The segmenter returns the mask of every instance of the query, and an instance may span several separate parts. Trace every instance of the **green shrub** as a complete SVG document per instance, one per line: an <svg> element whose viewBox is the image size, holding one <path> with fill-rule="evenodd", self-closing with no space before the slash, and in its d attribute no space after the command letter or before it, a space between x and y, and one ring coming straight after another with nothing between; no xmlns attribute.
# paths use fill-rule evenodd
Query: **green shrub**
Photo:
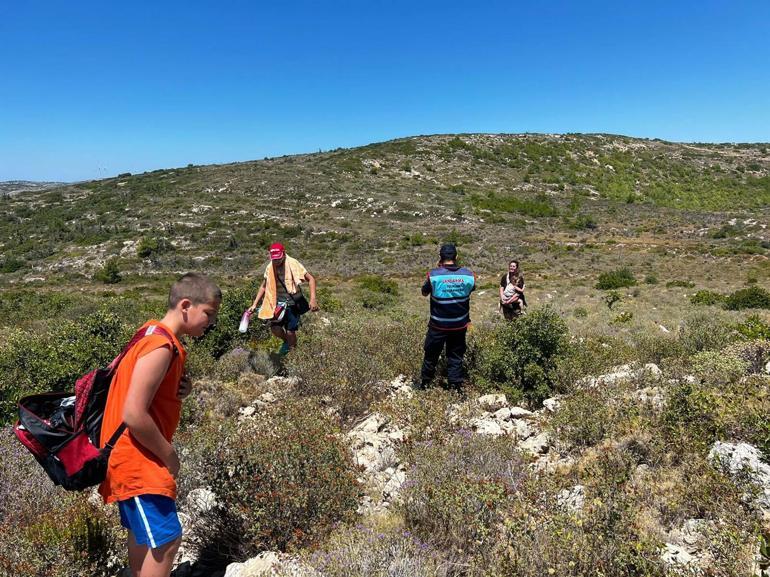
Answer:
<svg viewBox="0 0 770 577"><path fill-rule="evenodd" d="M4 258L0 263L0 273L12 273L22 269L26 266L25 261L11 256Z"/></svg>
<svg viewBox="0 0 770 577"><path fill-rule="evenodd" d="M644 280L645 284L647 284L654 285L659 283L658 278L656 274L652 273L646 275Z"/></svg>
<svg viewBox="0 0 770 577"><path fill-rule="evenodd" d="M647 330L641 330L633 334L632 342L634 350L634 356L636 360L642 363L653 363L659 365L666 359L681 357L684 353L682 345L675 335Z"/></svg>
<svg viewBox="0 0 770 577"><path fill-rule="evenodd" d="M115 284L121 282L122 278L117 258L114 257L107 260L101 269L98 270L94 275L95 279L105 284Z"/></svg>
<svg viewBox="0 0 770 577"><path fill-rule="evenodd" d="M760 374L764 372L766 364L770 358L770 341L762 339L758 339L745 342L737 342L730 345L725 349L724 354L727 356L733 357L745 363L744 373L753 374Z"/></svg>
<svg viewBox="0 0 770 577"><path fill-rule="evenodd" d="M495 575L515 575L525 577L540 577L548 575L604 575L662 577L666 574L659 558L661 543L636 522L642 516L643 508L630 480L631 473L638 462L635 455L621 447L601 450L580 477L585 477L585 504L578 513L558 506L558 489L547 479L534 479L520 488L518 497L504 519L506 532L501 544L501 556Z"/></svg>
<svg viewBox="0 0 770 577"><path fill-rule="evenodd" d="M714 350L697 352L691 359L693 374L703 381L715 386L721 386L736 381L748 371L749 366L748 362L741 358L736 354L730 354L726 351L715 351Z"/></svg>
<svg viewBox="0 0 770 577"><path fill-rule="evenodd" d="M611 271L600 273L596 286L596 288L602 290L608 290L634 286L638 283L631 271L627 268L622 268Z"/></svg>
<svg viewBox="0 0 770 577"><path fill-rule="evenodd" d="M13 419L16 409L15 403L21 395L50 390L58 391L73 390L76 380L83 374L95 368L106 366L119 353L134 328L124 324L116 314L103 309L96 312L85 315L77 322L67 320L56 325L49 331L36 333L12 329L6 331L5 338L0 345L0 423L6 423Z"/></svg>
<svg viewBox="0 0 770 577"><path fill-rule="evenodd" d="M725 296L716 292L708 290L700 290L690 297L690 303L698 305L713 305L722 304L725 300Z"/></svg>
<svg viewBox="0 0 770 577"><path fill-rule="evenodd" d="M573 311L573 316L576 318L585 318L588 316L588 312L586 308L584 307L576 307Z"/></svg>
<svg viewBox="0 0 770 577"><path fill-rule="evenodd" d="M419 539L408 531L397 527L386 527L379 530L359 525L353 527L341 527L321 550L308 555L307 562L321 575L332 577L350 577L355 576L380 577L448 577L454 574L453 570L461 568L446 559L444 552ZM289 568L278 572L278 577L294 577L294 573Z"/></svg>
<svg viewBox="0 0 770 577"><path fill-rule="evenodd" d="M568 330L565 322L553 309L546 307L529 314L513 323L503 323L486 335L474 336L469 356L472 379L486 390L501 390L514 402L525 398L535 404L553 395L556 376L556 368L558 359L566 354L568 347L567 340Z"/></svg>
<svg viewBox="0 0 770 577"><path fill-rule="evenodd" d="M218 568L229 562L245 560L264 550L280 550L314 543L330 531L335 523L351 518L357 505L358 488L355 469L348 448L342 444L339 432L329 418L325 417L322 405L306 401L279 403L260 414L259 419L244 423L227 422L224 428L214 424L210 434L218 438L203 465L204 478L215 494L218 505L204 516L192 540L203 560Z"/></svg>
<svg viewBox="0 0 770 577"><path fill-rule="evenodd" d="M737 324L736 327L737 332L747 339L752 340L759 339L770 340L770 325L764 321L757 315L751 315L742 322Z"/></svg>
<svg viewBox="0 0 770 577"><path fill-rule="evenodd" d="M595 230L598 226L596 221L592 215L586 214L581 214L573 218L567 220L567 227L571 229L578 230Z"/></svg>
<svg viewBox="0 0 770 577"><path fill-rule="evenodd" d="M603 300L609 309L611 310L614 305L622 300L622 295L615 290L610 290L604 295Z"/></svg>
<svg viewBox="0 0 770 577"><path fill-rule="evenodd" d="M381 310L394 304L399 293L397 282L378 275L368 275L358 279L357 284L357 296L363 307L367 309Z"/></svg>
<svg viewBox="0 0 770 577"><path fill-rule="evenodd" d="M727 296L724 303L724 307L728 310L738 310L752 308L770 309L770 292L758 286L751 286L736 291Z"/></svg>
<svg viewBox="0 0 770 577"><path fill-rule="evenodd" d="M169 251L173 249L173 245L165 238L159 237L143 237L139 242L137 246L137 256L141 258L150 258Z"/></svg>
<svg viewBox="0 0 770 577"><path fill-rule="evenodd" d="M53 577L70 577L74 575L89 575L104 577L115 574L119 568L116 561L121 559L125 549L123 529L119 525L115 510L90 504L86 494L69 493L56 489L29 452L17 440L8 428L2 428L0 438L0 575L43 575Z"/></svg>
<svg viewBox="0 0 770 577"><path fill-rule="evenodd" d="M460 431L442 443L426 442L417 444L412 451L413 462L399 509L409 529L422 539L432 541L448 552L460 551L481 554L490 553L499 536L499 526L507 503L526 473L514 445L504 438L491 438Z"/></svg>
<svg viewBox="0 0 770 577"><path fill-rule="evenodd" d="M678 339L685 353L691 355L703 350L721 349L734 339L734 333L730 321L723 312L717 311L699 311L684 318L678 332Z"/></svg>
<svg viewBox="0 0 770 577"><path fill-rule="evenodd" d="M691 443L703 450L707 450L715 440L728 439L742 440L760 447L766 455L770 455L770 424L766 416L770 410L770 399L766 393L767 381L765 377L756 375L718 382L712 374L703 375L704 381L695 383L682 381L669 389L660 427L668 443L685 444Z"/></svg>
<svg viewBox="0 0 770 577"><path fill-rule="evenodd" d="M625 324L629 322L633 319L633 313L629 311L623 311L613 318L612 323L615 324Z"/></svg>
<svg viewBox="0 0 770 577"><path fill-rule="evenodd" d="M580 380L585 377L604 373L620 363L635 361L637 352L633 344L623 339L604 337L586 336L578 338L572 337L563 355L556 359L556 376L554 389L559 392L565 392L573 390L577 384L580 389Z"/></svg>
<svg viewBox="0 0 770 577"><path fill-rule="evenodd" d="M309 325L302 336L301 345L286 358L286 366L289 374L299 377L299 393L309 396L331 396L343 419L355 418L367 412L371 404L382 396L385 390L384 383L403 373L411 378L416 377L422 358L422 341L424 334L424 320L414 317L396 321L383 317L371 317L365 322L358 316L336 318L329 326L318 323Z"/></svg>
<svg viewBox="0 0 770 577"><path fill-rule="evenodd" d="M532 217L552 217L557 215L557 210L552 200L544 194L539 194L533 198L526 198L517 193L511 194L499 195L493 192L491 192L485 196L475 194L471 195L471 203L475 208L480 209L489 210L493 212L516 213Z"/></svg>
<svg viewBox="0 0 770 577"><path fill-rule="evenodd" d="M329 287L325 286L317 287L317 295L316 295L319 307L323 312L332 313L339 312L343 307L343 303L332 291Z"/></svg>

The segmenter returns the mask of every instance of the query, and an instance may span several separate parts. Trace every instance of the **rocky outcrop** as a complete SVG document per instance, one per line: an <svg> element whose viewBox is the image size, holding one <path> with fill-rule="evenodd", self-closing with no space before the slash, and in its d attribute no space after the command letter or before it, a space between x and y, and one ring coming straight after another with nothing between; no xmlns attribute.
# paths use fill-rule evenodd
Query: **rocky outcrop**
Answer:
<svg viewBox="0 0 770 577"><path fill-rule="evenodd" d="M745 494L746 501L754 504L766 520L770 520L770 466L761 459L761 454L758 448L746 443L727 443L718 441L713 444L709 454L709 460L739 483L754 485L756 490L747 490Z"/></svg>

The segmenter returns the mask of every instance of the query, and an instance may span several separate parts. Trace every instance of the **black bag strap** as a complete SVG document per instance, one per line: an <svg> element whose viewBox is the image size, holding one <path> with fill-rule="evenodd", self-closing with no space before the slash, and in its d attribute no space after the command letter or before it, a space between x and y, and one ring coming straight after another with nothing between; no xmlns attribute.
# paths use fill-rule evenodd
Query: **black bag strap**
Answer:
<svg viewBox="0 0 770 577"><path fill-rule="evenodd" d="M277 273L274 267L273 269L273 273L277 279L283 287L289 297L292 301L293 305L297 305L293 295L286 286L285 282L281 279ZM299 285L295 280L295 285L298 290L296 294L301 294L301 289ZM289 271L292 276L292 280L294 278L290 266ZM283 265L286 266L286 264Z"/></svg>
<svg viewBox="0 0 770 577"><path fill-rule="evenodd" d="M114 432L110 438L105 444L103 448L108 448L112 450L114 446L125 430L126 430L127 426L125 423L121 423Z"/></svg>

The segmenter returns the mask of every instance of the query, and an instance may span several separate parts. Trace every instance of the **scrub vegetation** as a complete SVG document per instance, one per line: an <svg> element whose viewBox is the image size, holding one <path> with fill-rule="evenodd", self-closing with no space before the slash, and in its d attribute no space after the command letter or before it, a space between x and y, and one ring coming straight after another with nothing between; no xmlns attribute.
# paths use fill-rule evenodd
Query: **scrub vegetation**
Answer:
<svg viewBox="0 0 770 577"><path fill-rule="evenodd" d="M728 476L707 458L714 441L751 443L770 460L770 311L769 216L770 162L767 145L679 144L606 135L451 135L404 139L352 149L218 166L189 166L0 197L0 533L0 575L115 575L125 563L125 545L116 510L55 488L10 433L17 397L37 391L70 389L79 375L112 359L137 325L164 312L167 287L184 270L206 271L223 284L223 301L218 323L205 337L188 341L188 369L195 383L176 442L181 452L180 511L201 520L190 544L210 574L267 549L289 552L324 575L471 576L540 575L683 575L660 558L664 546L684 525L698 523L709 564L707 575L745 576L770 526L748 503L759 488ZM401 374L408 382L418 376L428 304L418 291L442 241L457 242L460 261L478 272L478 290L473 294L464 397L437 387L405 399L392 397L389 384ZM321 312L304 316L297 349L277 362L278 343L256 319L247 335L238 333L238 321L260 284L267 244L278 239L318 277ZM400 501L372 516L358 510L365 491L347 433L375 410L404 427L396 458L406 466ZM554 465L546 467L506 438L480 435L463 419L479 395L502 392L510 403L535 412L549 437ZM528 314L507 324L497 309L499 279L511 258L519 258L527 286ZM200 487L211 487L218 504L203 514L190 506L186 496ZM572 507L566 497L580 484L582 507ZM286 377L277 390L265 379L278 371ZM602 380L595 377L624 370L628 377ZM556 397L558 410L544 410L542 400Z"/></svg>

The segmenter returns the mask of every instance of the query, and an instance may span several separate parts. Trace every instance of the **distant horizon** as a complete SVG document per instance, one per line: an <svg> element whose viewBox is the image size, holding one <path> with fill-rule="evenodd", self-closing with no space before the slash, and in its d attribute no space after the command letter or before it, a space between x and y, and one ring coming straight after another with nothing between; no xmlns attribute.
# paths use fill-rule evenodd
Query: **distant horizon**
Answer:
<svg viewBox="0 0 770 577"><path fill-rule="evenodd" d="M502 135L515 136L532 135L536 136L553 135L563 136L570 135L593 136L610 136L643 140L660 141L673 144L735 145L770 145L770 141L729 141L671 140L654 137L636 136L602 132L458 132L447 132L445 133L425 134L395 137L384 140L349 146L297 152L267 155L260 158L253 158L225 161L218 161L182 164L173 166L155 167L132 171L120 171L102 176L72 180L47 179L43 180L38 180L30 178L0 178L0 183L17 182L70 184L87 181L116 178L121 174L129 173L133 175L147 173L159 170L171 170L184 168L191 164L198 166L222 165L255 162L277 158L332 152L340 149L347 150L398 140L413 138L455 135L459 136L472 135Z"/></svg>
<svg viewBox="0 0 770 577"><path fill-rule="evenodd" d="M495 0L474 6L458 0L412 2L393 0L356 4L341 0L319 3L303 0L285 5L234 0L226 5L179 1L114 4L86 0L72 4L7 3L0 8L0 180L79 181L190 164L218 164L357 146L420 134L469 133L605 133L686 143L770 142L770 76L766 72L770 52L765 25L770 21L770 1L686 0L620 4L606 0L554 0L548 4Z"/></svg>

